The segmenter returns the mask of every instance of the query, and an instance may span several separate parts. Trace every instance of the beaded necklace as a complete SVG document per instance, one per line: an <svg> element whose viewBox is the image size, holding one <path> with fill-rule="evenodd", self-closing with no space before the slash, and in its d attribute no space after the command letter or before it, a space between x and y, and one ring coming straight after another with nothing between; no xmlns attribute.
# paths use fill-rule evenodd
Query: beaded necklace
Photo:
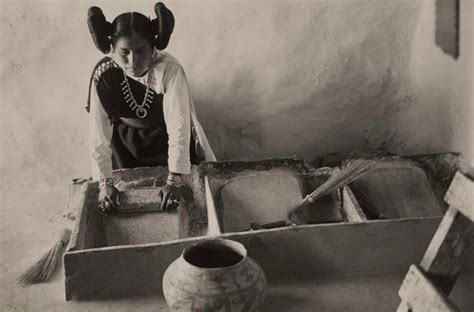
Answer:
<svg viewBox="0 0 474 312"><path fill-rule="evenodd" d="M142 104L138 104L132 93L128 80L127 76L124 70L122 70L124 76L124 80L121 84L122 88L122 92L125 100L131 109L131 110L135 112L138 118L142 119L146 117L148 113L147 107L149 109L151 104L153 100L153 92L150 88L151 73L152 67L152 61L150 60L148 71L148 78L146 84L146 90L144 98Z"/></svg>

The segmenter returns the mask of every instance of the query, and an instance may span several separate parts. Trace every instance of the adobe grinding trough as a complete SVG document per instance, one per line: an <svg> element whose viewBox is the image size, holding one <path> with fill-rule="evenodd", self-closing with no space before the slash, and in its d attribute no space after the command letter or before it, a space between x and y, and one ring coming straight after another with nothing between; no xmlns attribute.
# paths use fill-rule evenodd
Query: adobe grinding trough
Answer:
<svg viewBox="0 0 474 312"><path fill-rule="evenodd" d="M140 236L126 237L114 236L126 245L110 247L111 233L107 234L109 242L103 241L105 237L101 214L96 208L97 184L91 185L81 205L75 227L75 231L64 257L66 300L78 300L97 297L117 297L141 295L145 292L161 293L161 278L168 265L178 257L183 249L206 239L207 222L202 177L208 175L220 222L238 220L239 216L222 219L223 204L226 194L220 194L223 189L251 174L260 176L258 185L248 186L258 195L257 199L248 196L253 208L262 209L262 216L278 206L286 209L293 204L283 204L283 200L312 191L327 179L328 173L308 169L299 161L286 159L254 162L231 161L220 163L207 163L192 175L189 184L193 192L190 204L179 219L178 233L182 239L168 241L160 236L156 227L148 227L158 244L147 244ZM360 212L351 208L356 197L341 196L336 191L323 206L319 201L311 211L320 213L327 206L327 212L311 217L311 224L266 230L247 231L247 223L243 231L233 233L221 233L222 237L238 241L244 244L250 256L263 267L271 284L308 281L318 281L323 277L339 277L405 273L408 265L420 260L440 221L440 216L381 220L366 220L362 218L348 218L350 212L356 215ZM121 180L138 187L150 187L163 181L155 178L163 169L148 168L119 172ZM284 186L278 186L279 192L261 191L261 187L274 188L277 180L282 178ZM269 183L266 178L274 174L272 170L285 171L286 177L272 178ZM140 220L117 220L131 223L141 227ZM270 198L261 197L261 193L274 195ZM159 212L151 213L152 218L158 217ZM347 259L351 259L351 265L347 266ZM129 217L139 217L130 212ZM268 222L258 219L253 221ZM454 174L448 170L446 174ZM181 233L183 229L190 231Z"/></svg>

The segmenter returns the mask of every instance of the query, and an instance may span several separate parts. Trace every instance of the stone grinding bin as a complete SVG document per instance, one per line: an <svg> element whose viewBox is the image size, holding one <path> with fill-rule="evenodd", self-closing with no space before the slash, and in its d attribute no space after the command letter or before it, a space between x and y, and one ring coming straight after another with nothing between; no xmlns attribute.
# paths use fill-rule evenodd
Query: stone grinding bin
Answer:
<svg viewBox="0 0 474 312"><path fill-rule="evenodd" d="M316 170L300 159L275 159L259 161L238 161L204 162L199 168L201 176L206 176L209 184L209 193L207 206L213 206L216 214L218 233L242 232L250 229L252 223L262 226L273 223L273 227L288 225L288 217L291 209L300 203L304 197L323 183L330 176L331 168L324 168L320 170ZM307 208L306 219L308 224L339 222L345 221L340 192L333 192Z"/></svg>
<svg viewBox="0 0 474 312"><path fill-rule="evenodd" d="M71 241L64 256L66 292L66 299L83 299L100 297L135 296L150 293L160 294L162 277L169 264L180 255L183 249L206 239L208 233L244 244L250 256L261 265L267 276L269 287L273 285L316 281L322 278L330 278L405 273L410 264L417 261L422 255L441 218L437 215L418 217L405 216L391 219L368 219L350 188L346 187L324 198L308 214L309 224L249 231L250 222L265 223L278 221L285 216L287 206L310 192L328 178L330 170L313 168L300 159L272 159L260 161L248 161L206 162L194 169L187 182L191 186L192 194L186 206L162 219L161 212L137 212L111 218L103 215L97 209L97 185L91 182L85 187L84 198L77 217ZM133 191L138 192L164 182L167 168L142 168L115 172L121 187L127 188L134 187ZM274 197L267 194L279 192ZM239 190L246 193L239 197ZM162 229L153 227L162 224ZM266 196L260 196L264 190ZM161 232L166 227L167 233Z"/></svg>

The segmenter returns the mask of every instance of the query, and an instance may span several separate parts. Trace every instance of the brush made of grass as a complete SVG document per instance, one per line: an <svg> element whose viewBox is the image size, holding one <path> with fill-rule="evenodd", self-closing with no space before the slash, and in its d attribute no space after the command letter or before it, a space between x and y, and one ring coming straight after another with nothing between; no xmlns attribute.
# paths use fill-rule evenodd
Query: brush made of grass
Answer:
<svg viewBox="0 0 474 312"><path fill-rule="evenodd" d="M381 162L374 160L357 159L355 160L349 160L346 164L342 169L337 171L324 183L309 195L308 201L314 201L352 182L368 172L376 168Z"/></svg>
<svg viewBox="0 0 474 312"><path fill-rule="evenodd" d="M54 272L61 257L63 248L68 242L71 234L70 230L65 228L61 230L59 242L58 240L53 247L31 266L18 278L18 282L22 285L44 282L49 280Z"/></svg>
<svg viewBox="0 0 474 312"><path fill-rule="evenodd" d="M350 160L344 165L342 169L335 172L329 179L310 194L296 207L291 210L288 218L297 224L301 224L303 222L295 215L299 210L320 198L331 193L340 188L352 182L368 172L376 168L380 165L380 162L375 160L356 159L354 160Z"/></svg>

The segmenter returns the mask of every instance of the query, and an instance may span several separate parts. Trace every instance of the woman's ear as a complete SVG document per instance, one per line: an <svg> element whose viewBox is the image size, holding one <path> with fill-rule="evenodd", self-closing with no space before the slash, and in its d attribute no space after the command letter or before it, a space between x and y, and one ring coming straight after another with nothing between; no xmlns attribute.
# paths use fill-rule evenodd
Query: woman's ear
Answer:
<svg viewBox="0 0 474 312"><path fill-rule="evenodd" d="M112 24L107 21L101 9L95 6L88 9L88 27L95 45L101 51L106 55L111 49L111 41L109 37L112 33Z"/></svg>
<svg viewBox="0 0 474 312"><path fill-rule="evenodd" d="M153 30L156 36L155 43L155 47L160 50L162 50L166 48L169 42L172 33L174 28L175 20L172 12L161 2L156 3L154 8L157 18L152 20L152 24Z"/></svg>

